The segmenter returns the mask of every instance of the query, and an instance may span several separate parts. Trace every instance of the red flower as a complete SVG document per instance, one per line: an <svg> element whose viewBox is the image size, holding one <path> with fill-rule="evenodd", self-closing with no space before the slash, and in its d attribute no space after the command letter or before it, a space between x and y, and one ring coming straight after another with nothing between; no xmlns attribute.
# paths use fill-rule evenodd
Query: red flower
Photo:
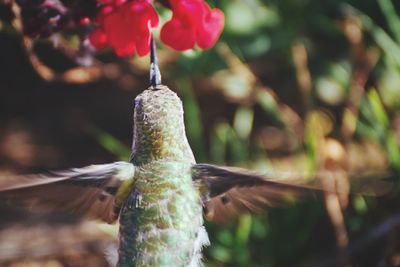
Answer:
<svg viewBox="0 0 400 267"><path fill-rule="evenodd" d="M89 39L95 48L101 49L111 45L118 56L127 56L132 55L136 50L140 57L148 54L150 49L150 41L151 35L150 30L158 25L158 16L155 10L151 4L152 0L97 0L97 3L102 7L96 18L98 28L90 34ZM181 51L193 48L196 44L201 48L206 49L212 47L220 36L224 26L224 14L218 9L211 9L207 3L203 0L169 0L170 5L173 12L172 19L165 24L161 30L161 39L164 43L177 50Z"/></svg>
<svg viewBox="0 0 400 267"><path fill-rule="evenodd" d="M201 0L170 0L173 13L173 18L164 25L161 31L161 39L164 43L177 50L181 51L193 48L196 43L201 48L206 49L213 46L222 32L224 25L224 16L221 10L217 9L211 9L205 1Z"/></svg>
<svg viewBox="0 0 400 267"><path fill-rule="evenodd" d="M149 53L150 49L150 40L151 38L150 29L157 26L159 22L158 15L149 0L135 0L131 1L121 0L98 0L98 4L105 4L102 8L96 19L99 27L88 37L94 47L98 49L102 49L111 44L117 55L122 57L132 55L136 50L140 57Z"/></svg>

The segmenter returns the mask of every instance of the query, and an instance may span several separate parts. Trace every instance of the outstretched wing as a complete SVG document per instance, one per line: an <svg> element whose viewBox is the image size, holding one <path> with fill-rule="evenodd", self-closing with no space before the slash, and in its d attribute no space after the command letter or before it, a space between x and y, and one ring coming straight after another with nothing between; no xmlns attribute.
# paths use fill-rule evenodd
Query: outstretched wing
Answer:
<svg viewBox="0 0 400 267"><path fill-rule="evenodd" d="M116 199L116 195L123 182L133 180L134 174L134 167L131 163L125 162L116 162L108 164L93 165L82 168L78 168L46 174L12 176L6 177L0 177L0 201L7 205L20 207L37 212L50 213L54 212L59 213L70 213L79 217L86 217L94 219L100 219L109 223L114 222L118 217L120 205Z"/></svg>
<svg viewBox="0 0 400 267"><path fill-rule="evenodd" d="M245 169L230 167L224 167L208 164L197 164L192 167L193 172L193 180L200 188L200 192L202 193L204 210L206 217L211 220L218 222L226 221L234 215L242 211L258 211L264 207L271 207L289 203L296 199L306 196L317 196L326 191L336 193L336 188L326 188L320 184L302 184L298 181L288 182L294 178L291 174L285 175L281 173L280 176L287 176L284 178L293 178L286 182L277 181L276 174L266 175L261 175ZM393 189L393 182L389 179L390 173L386 172L380 173L372 173L358 174L350 178L351 186L355 185L351 193L373 196L386 194ZM318 173L315 178L322 178L331 173ZM321 182L321 179L316 179L317 182Z"/></svg>
<svg viewBox="0 0 400 267"><path fill-rule="evenodd" d="M244 169L229 167L224 167L207 164L197 164L193 166L193 180L199 183L204 196L203 201L205 215L210 220L220 222L225 221L241 211L257 211L264 207L278 206L284 203L287 203L304 194L312 194L323 192L317 188L309 186L292 184L283 182L274 181L267 177Z"/></svg>

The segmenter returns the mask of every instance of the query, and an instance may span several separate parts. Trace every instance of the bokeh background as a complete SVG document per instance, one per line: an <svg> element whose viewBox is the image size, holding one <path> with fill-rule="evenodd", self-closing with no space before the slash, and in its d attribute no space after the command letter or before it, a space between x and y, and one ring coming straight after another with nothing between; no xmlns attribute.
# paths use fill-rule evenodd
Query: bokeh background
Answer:
<svg viewBox="0 0 400 267"><path fill-rule="evenodd" d="M186 131L197 161L245 167L267 173L275 173L276 179L317 183L327 191L318 198L302 200L255 215L243 215L224 225L206 223L212 245L205 249L205 265L209 267L230 266L400 266L400 213L397 183L400 169L400 2L393 0L215 0L208 3L223 10L226 17L225 29L216 47L206 51L196 50L178 53L159 43L159 59L164 82L182 98L185 111ZM107 50L95 55L92 66L84 67L76 63L83 60L76 51L80 40L74 32L64 32L47 39L30 40L22 35L17 5L12 0L1 0L0 5L0 175L37 172L129 159L132 134L133 99L148 86L149 59L136 57L120 59ZM117 228L63 217L40 218L17 211L4 210L0 219L0 266L107 266L103 250L114 243ZM163 20L168 20L172 12L159 8ZM68 5L75 1L61 1Z"/></svg>

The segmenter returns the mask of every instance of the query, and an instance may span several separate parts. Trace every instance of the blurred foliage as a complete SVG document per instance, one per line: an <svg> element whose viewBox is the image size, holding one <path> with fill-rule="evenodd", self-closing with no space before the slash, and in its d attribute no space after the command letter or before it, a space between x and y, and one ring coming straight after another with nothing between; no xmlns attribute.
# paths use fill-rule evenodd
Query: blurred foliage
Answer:
<svg viewBox="0 0 400 267"><path fill-rule="evenodd" d="M215 0L209 2L225 11L226 27L220 41L213 49L206 51L195 50L180 54L160 46L159 57L165 83L177 91L184 103L187 136L198 161L247 167L264 172L272 171L290 173L301 177L322 171L331 172L327 180L348 181L350 185L367 181L353 178L362 173L377 173L368 179L379 180L383 174L392 173L393 180L398 184L400 171L400 12L400 2L392 0L322 0ZM98 55L95 67L83 68L75 65L58 50L50 47L48 42L38 41L34 51L45 65L56 72L55 78L46 81L37 66L27 67L29 63L6 5L6 0L0 7L0 46L4 60L0 60L0 72L4 113L0 115L1 128L1 158L7 160L0 166L4 169L24 167L27 171L46 168L64 167L74 163L93 163L93 159L102 162L112 158L128 159L130 142L128 114L132 111L131 100L146 86L147 58L118 59L109 52ZM272 209L256 216L244 215L226 225L206 224L212 245L205 250L207 266L350 266L399 266L399 243L397 195L384 199L355 194L348 198L326 196L316 201L299 202L287 207ZM28 123L16 125L10 121L30 120L26 110L19 113L12 110L21 97L25 103L32 94L26 89L13 93L16 87L26 88L29 80L35 89L33 97L39 97L44 87L48 107L39 117L51 116L39 125L51 124L60 139L52 143L65 156L52 157L53 162L35 159L29 164L21 163L28 157L15 152L16 145L20 145L19 151L28 149L26 143L36 143L35 139L25 142L15 133L23 133L35 136L30 129L37 127ZM69 150L72 142L67 140L77 134L75 129L82 130L88 135L73 139L82 150L94 149L79 155ZM61 123L51 122L65 117L49 114L58 107L68 120ZM71 99L68 105L58 106L61 96ZM168 19L171 12L163 12L162 19ZM339 192L347 192L344 186L338 186ZM64 88L61 95L52 91ZM48 153L34 148L33 153ZM125 118L117 122L115 117L121 115ZM89 92L75 92L72 87ZM393 217L394 224L384 224ZM47 144L42 140L36 140L40 145ZM16 61L25 67L15 67ZM15 141L15 146L6 145ZM67 42L74 42L70 36ZM90 123L93 127L82 126Z"/></svg>

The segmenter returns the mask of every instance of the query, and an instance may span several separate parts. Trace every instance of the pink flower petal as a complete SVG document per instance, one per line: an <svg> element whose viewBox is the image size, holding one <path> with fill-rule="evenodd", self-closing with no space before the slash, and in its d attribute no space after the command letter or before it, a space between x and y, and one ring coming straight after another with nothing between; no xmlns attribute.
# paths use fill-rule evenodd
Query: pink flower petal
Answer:
<svg viewBox="0 0 400 267"><path fill-rule="evenodd" d="M143 56L149 53L150 47L150 37L151 28L157 26L159 22L158 15L152 5L150 0L135 0L131 1L121 0L97 0L98 3L104 4L95 21L99 24L99 29L101 29L118 56L128 56L133 54L137 50L139 55ZM91 38L97 41L95 37ZM97 31L95 36L99 34Z"/></svg>
<svg viewBox="0 0 400 267"><path fill-rule="evenodd" d="M163 42L169 46L176 50L181 51L187 50L193 48L195 44L195 33L193 29L188 25L183 24L179 19L173 19L166 23L161 30L160 37Z"/></svg>
<svg viewBox="0 0 400 267"><path fill-rule="evenodd" d="M129 27L127 27L126 20L122 13L117 11L109 14L103 18L103 24L104 30L108 37L113 48L118 56L128 56L133 54L135 50L135 44L134 39L130 33Z"/></svg>
<svg viewBox="0 0 400 267"><path fill-rule="evenodd" d="M212 10L204 0L170 0L171 8L172 6L173 16L171 20L165 24L161 31L161 40L173 48L180 51L193 48L196 43L202 48L209 48L213 46L222 32L224 25L224 14L218 9L214 9Z"/></svg>
<svg viewBox="0 0 400 267"><path fill-rule="evenodd" d="M106 48L109 44L109 41L107 36L104 31L100 28L92 32L89 36L89 40L92 45L97 49L102 49Z"/></svg>
<svg viewBox="0 0 400 267"><path fill-rule="evenodd" d="M197 43L200 48L206 49L210 48L215 44L223 30L224 26L224 15L222 11L218 9L212 9L206 16L202 24L199 28L197 33L198 35Z"/></svg>

